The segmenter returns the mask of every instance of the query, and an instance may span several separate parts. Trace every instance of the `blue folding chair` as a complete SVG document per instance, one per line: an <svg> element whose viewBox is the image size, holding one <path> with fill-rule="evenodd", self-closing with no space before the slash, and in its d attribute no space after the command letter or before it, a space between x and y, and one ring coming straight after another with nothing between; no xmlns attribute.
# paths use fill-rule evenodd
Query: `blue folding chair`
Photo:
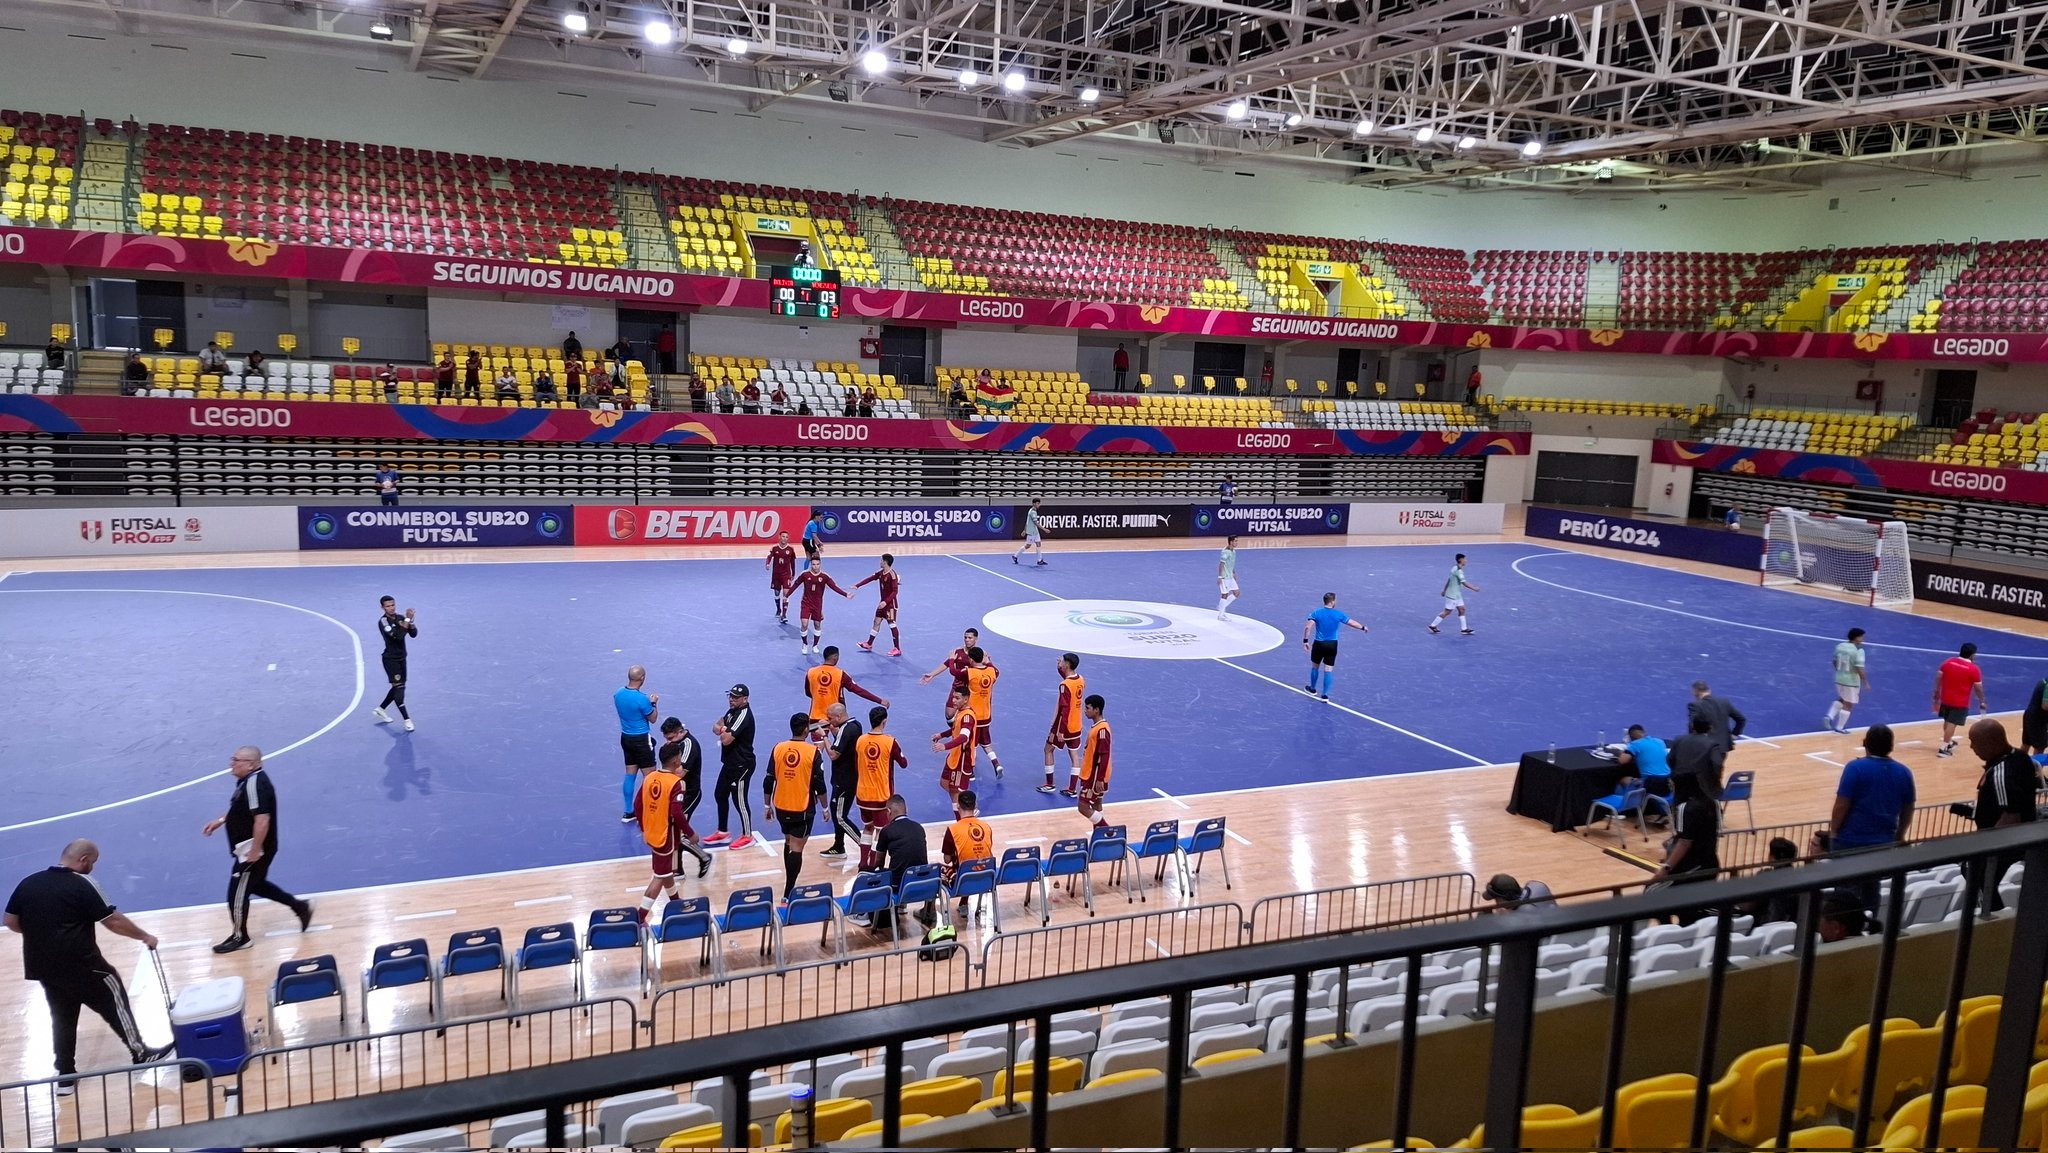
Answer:
<svg viewBox="0 0 2048 1153"><path fill-rule="evenodd" d="M1124 870L1125 858L1129 847L1126 828L1122 825L1093 827L1088 842L1088 860L1091 867L1090 881L1092 886L1092 865L1105 862L1110 865L1110 880L1112 884L1121 884L1129 902L1131 898L1129 879ZM1091 899L1089 907L1090 915L1094 913Z"/></svg>
<svg viewBox="0 0 2048 1153"><path fill-rule="evenodd" d="M1090 840L1079 838L1060 839L1054 842L1045 860L1044 877L1048 887L1046 907L1042 913L1042 925L1049 921L1049 886L1052 881L1062 878L1066 878L1068 895L1072 895L1076 880L1081 885L1085 909L1093 916L1092 885Z"/></svg>
<svg viewBox="0 0 2048 1153"><path fill-rule="evenodd" d="M1184 873L1191 882L1199 873L1202 860L1210 853L1216 853L1222 861L1227 890L1232 888L1226 849L1226 820L1222 816L1200 820L1191 836L1180 841L1180 849L1184 862ZM1192 883L1189 890L1190 897L1196 896Z"/></svg>
<svg viewBox="0 0 2048 1153"><path fill-rule="evenodd" d="M999 912L995 912L996 874L994 858L978 858L961 862L956 868L952 883L949 887L951 895L957 901L970 902L987 896L992 912L994 932L1001 933Z"/></svg>
<svg viewBox="0 0 2048 1153"><path fill-rule="evenodd" d="M561 967L571 968L573 1000L582 1000L583 974L575 926L570 921L549 925L532 927L526 930L522 944L514 953L508 971L510 990L510 1006L516 1012L519 1007L520 975L525 972Z"/></svg>
<svg viewBox="0 0 2048 1153"><path fill-rule="evenodd" d="M774 891L769 887L762 886L734 891L729 895L726 911L717 918L721 939L743 932L756 931L763 933L760 956L768 956L772 949L779 949Z"/></svg>
<svg viewBox="0 0 2048 1153"><path fill-rule="evenodd" d="M334 955L320 955L314 957L287 961L280 964L269 994L269 1035L274 1046L279 1035L277 1010L281 1007L331 998L340 999L340 1024L342 1033L346 1035L347 1010L345 989Z"/></svg>
<svg viewBox="0 0 2048 1153"><path fill-rule="evenodd" d="M894 893L887 871L868 871L856 875L845 894L838 899L843 917L862 916L869 918L871 928L881 928L875 918L886 918L892 939L896 936L894 909Z"/></svg>
<svg viewBox="0 0 2048 1153"><path fill-rule="evenodd" d="M645 946L645 935L637 906L594 910L589 914L585 926L583 948L585 955L583 968L587 971L594 960L589 954L606 951L631 950L636 959L638 984L644 996L648 986L647 952Z"/></svg>
<svg viewBox="0 0 2048 1153"><path fill-rule="evenodd" d="M435 990L441 1001L436 1010L437 1019L446 1019L446 985L450 978L496 971L500 979L500 1000L509 1003L509 972L500 928L491 927L452 934L439 966L440 979Z"/></svg>
<svg viewBox="0 0 2048 1153"><path fill-rule="evenodd" d="M411 940L377 945L362 976L359 1010L361 1023L368 1024L368 997L372 991L421 984L428 984L430 1018L434 1015L438 1002L436 975L426 940L422 937Z"/></svg>
<svg viewBox="0 0 2048 1153"><path fill-rule="evenodd" d="M1169 861L1175 862L1185 892L1190 891L1186 862L1180 852L1179 822L1176 818L1150 823L1140 843L1129 848L1134 865L1133 872L1139 872L1137 894L1140 901L1144 901L1147 883L1141 872L1134 867L1136 863L1151 860L1158 861L1152 881L1163 885L1164 872ZM1127 904L1130 898L1130 887L1126 884Z"/></svg>
<svg viewBox="0 0 2048 1153"><path fill-rule="evenodd" d="M944 895L940 866L936 864L910 866L904 873L897 887L895 903L899 908L912 911L926 904L939 901Z"/></svg>
<svg viewBox="0 0 2048 1153"><path fill-rule="evenodd" d="M671 899L663 910L660 920L650 925L647 939L650 958L650 991L659 990L662 970L661 947L668 943L691 940L702 941L701 965L708 965L715 980L724 978L724 960L718 925L707 897Z"/></svg>
<svg viewBox="0 0 2048 1153"><path fill-rule="evenodd" d="M830 883L798 885L778 910L779 930L776 935L777 967L785 967L786 959L784 953L787 931L790 927L814 924L823 926L820 939L821 949L829 939L834 942L834 958L844 957L846 950L846 938L839 905Z"/></svg>
<svg viewBox="0 0 2048 1153"><path fill-rule="evenodd" d="M1604 809L1608 815L1608 824L1611 832L1614 818L1634 813L1643 839L1649 840L1644 811L1646 807L1645 800L1649 795L1646 788L1638 785L1601 797L1592 803L1585 823L1590 826L1599 816ZM1625 842L1625 831L1621 837Z"/></svg>
<svg viewBox="0 0 2048 1153"><path fill-rule="evenodd" d="M1029 899L1034 886L1041 897L1041 928L1049 922L1049 895L1047 888L1045 865L1038 845L1029 845L1005 849L997 866L994 883L998 888L1009 885L1026 885L1024 908L1029 911ZM1000 932L999 902L996 901L995 929Z"/></svg>
<svg viewBox="0 0 2048 1153"><path fill-rule="evenodd" d="M1754 828L1755 822L1752 801L1755 773L1749 770L1741 770L1731 774L1724 784L1722 794L1719 801L1723 826L1725 829L1726 809L1729 804L1739 801L1744 804L1748 813L1750 826Z"/></svg>

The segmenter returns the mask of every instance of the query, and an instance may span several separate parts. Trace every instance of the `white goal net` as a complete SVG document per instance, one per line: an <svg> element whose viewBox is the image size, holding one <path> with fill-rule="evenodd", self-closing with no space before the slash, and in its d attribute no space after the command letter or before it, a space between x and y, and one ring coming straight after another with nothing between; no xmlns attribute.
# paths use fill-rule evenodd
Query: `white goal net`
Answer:
<svg viewBox="0 0 2048 1153"><path fill-rule="evenodd" d="M1906 524L1898 521L1874 521L1781 507L1770 510L1764 529L1760 583L1767 585L1799 584L1837 589L1867 597L1872 605L1902 607L1913 604L1914 592Z"/></svg>

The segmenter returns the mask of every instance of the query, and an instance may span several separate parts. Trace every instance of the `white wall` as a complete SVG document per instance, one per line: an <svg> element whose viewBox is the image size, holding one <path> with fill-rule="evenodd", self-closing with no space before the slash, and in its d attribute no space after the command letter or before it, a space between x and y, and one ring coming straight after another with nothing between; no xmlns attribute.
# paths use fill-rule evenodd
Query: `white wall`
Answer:
<svg viewBox="0 0 2048 1153"><path fill-rule="evenodd" d="M427 363L431 355L428 298L424 295L330 289L309 294L308 313L311 331L311 355L318 357L343 357L340 341L347 336L360 340L364 357L399 362ZM470 342L468 337L457 337L449 343ZM516 343L533 344L537 340L521 339Z"/></svg>
<svg viewBox="0 0 2048 1153"><path fill-rule="evenodd" d="M1485 351L1479 356L1484 392L1499 396L1513 395L1694 405L1714 401L1723 391L1728 363L1717 358L1640 356L1502 351Z"/></svg>
<svg viewBox="0 0 2048 1153"><path fill-rule="evenodd" d="M1485 458L1485 474L1481 501L1487 503L1516 504L1530 499L1534 481L1534 455L1515 456L1503 455L1490 455Z"/></svg>
<svg viewBox="0 0 2048 1153"><path fill-rule="evenodd" d="M1078 332L1074 330L1011 330L958 328L938 330L935 334L936 356L934 364L949 367L1001 367L1059 372L1076 372L1078 364ZM1090 381L1107 389L1113 377L1105 370L1098 380L1089 376Z"/></svg>
<svg viewBox="0 0 2048 1153"><path fill-rule="evenodd" d="M860 360L859 342L866 330L862 325L842 323L799 324L795 321L762 315L692 315L685 318L689 328L688 348L696 355L726 355L818 361L853 362Z"/></svg>
<svg viewBox="0 0 2048 1153"><path fill-rule="evenodd" d="M1645 506L1652 515L1684 519L1688 515L1695 471L1692 467L1657 464L1653 462L1649 468Z"/></svg>
<svg viewBox="0 0 2048 1153"><path fill-rule="evenodd" d="M234 334L233 352L242 353L256 348L273 354L277 348L276 335L294 331L288 302L284 298L285 289L279 285L211 282L189 282L185 285L186 331L188 344L195 349L204 345L215 332L224 330Z"/></svg>
<svg viewBox="0 0 2048 1153"><path fill-rule="evenodd" d="M618 339L615 306L603 301L547 299L514 299L495 294L451 294L437 291L428 302L427 331L431 341L453 343L515 344L535 346L558 345L573 329L586 350L595 352ZM572 310L566 315L558 317L557 308Z"/></svg>

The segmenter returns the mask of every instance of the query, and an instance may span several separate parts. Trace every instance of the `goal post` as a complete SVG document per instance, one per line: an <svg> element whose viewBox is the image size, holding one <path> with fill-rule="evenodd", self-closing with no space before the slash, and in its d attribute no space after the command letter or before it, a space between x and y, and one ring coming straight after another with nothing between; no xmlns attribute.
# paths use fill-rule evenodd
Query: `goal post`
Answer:
<svg viewBox="0 0 2048 1153"><path fill-rule="evenodd" d="M1881 607L1910 607L1915 599L1907 527L1902 521L1876 521L1784 507L1772 508L1765 522L1760 567L1760 584L1767 586L1798 584L1836 589L1868 598L1868 603Z"/></svg>

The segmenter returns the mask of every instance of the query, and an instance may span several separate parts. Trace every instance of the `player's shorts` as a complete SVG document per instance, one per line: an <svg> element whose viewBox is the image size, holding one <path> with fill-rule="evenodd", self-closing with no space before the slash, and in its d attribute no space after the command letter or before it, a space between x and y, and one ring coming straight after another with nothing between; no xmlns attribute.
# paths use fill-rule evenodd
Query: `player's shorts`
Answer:
<svg viewBox="0 0 2048 1153"><path fill-rule="evenodd" d="M660 848L650 848L651 870L655 879L670 879L676 876L676 860L677 852L675 843Z"/></svg>
<svg viewBox="0 0 2048 1153"><path fill-rule="evenodd" d="M802 549L807 557L814 557L818 555L820 547L819 543L816 538L810 538L808 537L801 540Z"/></svg>
<svg viewBox="0 0 2048 1153"><path fill-rule="evenodd" d="M1077 796L1080 803L1085 804L1092 809L1100 809L1107 791L1107 782L1099 784L1091 780L1083 780L1077 792Z"/></svg>
<svg viewBox="0 0 2048 1153"><path fill-rule="evenodd" d="M1036 532L1028 532L1023 539L1026 546L1042 546L1042 540L1040 534Z"/></svg>
<svg viewBox="0 0 2048 1153"><path fill-rule="evenodd" d="M943 770L940 779L942 787L951 792L963 791L972 787L974 778L974 766L970 763L957 768L949 766Z"/></svg>
<svg viewBox="0 0 2048 1153"><path fill-rule="evenodd" d="M812 832L815 808L807 808L798 812L792 812L776 808L775 813L777 822L785 837L808 838Z"/></svg>
<svg viewBox="0 0 2048 1153"><path fill-rule="evenodd" d="M656 753L649 734L622 734L620 740L625 765L639 770L652 770L656 764Z"/></svg>
<svg viewBox="0 0 2048 1153"><path fill-rule="evenodd" d="M1231 595L1239 593L1239 582L1233 577L1231 578L1221 578L1219 583L1221 595Z"/></svg>
<svg viewBox="0 0 2048 1153"><path fill-rule="evenodd" d="M898 604L894 600L877 603L876 617L893 619L898 611Z"/></svg>
<svg viewBox="0 0 2048 1153"><path fill-rule="evenodd" d="M821 607L816 609L800 608L799 613L800 622L807 622L815 624L821 624L825 618Z"/></svg>
<svg viewBox="0 0 2048 1153"><path fill-rule="evenodd" d="M770 590L780 593L786 593L793 586L793 575L773 575L770 579Z"/></svg>
<svg viewBox="0 0 2048 1153"><path fill-rule="evenodd" d="M856 803L862 825L871 833L879 830L890 823L886 800L873 802L857 799Z"/></svg>
<svg viewBox="0 0 2048 1153"><path fill-rule="evenodd" d="M395 655L387 654L382 656L382 665L389 682L394 685L401 685L406 683L407 666L407 657L403 655Z"/></svg>
<svg viewBox="0 0 2048 1153"><path fill-rule="evenodd" d="M1338 644L1335 640L1327 641L1318 640L1312 642L1310 655L1311 663L1315 665L1328 665L1333 666L1336 662L1338 650Z"/></svg>
<svg viewBox="0 0 2048 1153"><path fill-rule="evenodd" d="M1081 747L1083 739L1081 733L1065 731L1056 721L1049 730L1047 741L1050 746L1057 749L1077 749Z"/></svg>
<svg viewBox="0 0 2048 1153"><path fill-rule="evenodd" d="M1860 702L1861 686L1837 684L1833 686L1837 700L1845 704L1854 705Z"/></svg>
<svg viewBox="0 0 2048 1153"><path fill-rule="evenodd" d="M1968 722L1969 715L1968 706L1942 706L1939 711L1940 719L1952 725L1962 726Z"/></svg>
<svg viewBox="0 0 2048 1153"><path fill-rule="evenodd" d="M1461 599L1448 598L1444 598L1443 605L1444 610L1448 612L1457 612L1462 611L1465 607L1465 602Z"/></svg>
<svg viewBox="0 0 2048 1153"><path fill-rule="evenodd" d="M386 506L397 506L399 503L399 494L395 492L380 492L380 504Z"/></svg>
<svg viewBox="0 0 2048 1153"><path fill-rule="evenodd" d="M975 747L979 748L991 746L991 738L990 725L985 721L976 727Z"/></svg>

